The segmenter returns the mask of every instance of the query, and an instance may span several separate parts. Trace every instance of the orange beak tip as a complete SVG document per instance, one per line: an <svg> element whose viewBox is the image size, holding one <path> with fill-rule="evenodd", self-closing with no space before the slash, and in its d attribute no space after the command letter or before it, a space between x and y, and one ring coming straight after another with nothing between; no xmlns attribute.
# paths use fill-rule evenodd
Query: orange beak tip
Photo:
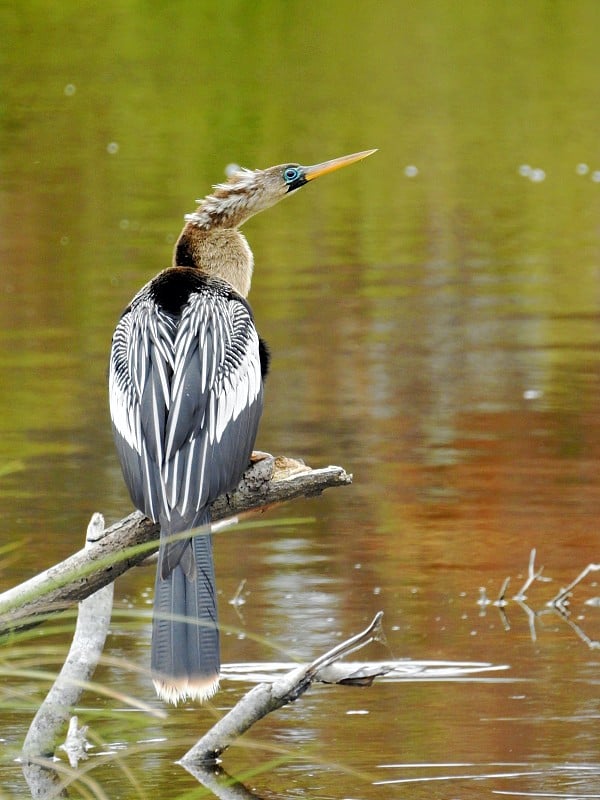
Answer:
<svg viewBox="0 0 600 800"><path fill-rule="evenodd" d="M307 181L311 180L357 162L377 152L377 148L375 148L336 158L319 164L304 168L304 174Z"/></svg>

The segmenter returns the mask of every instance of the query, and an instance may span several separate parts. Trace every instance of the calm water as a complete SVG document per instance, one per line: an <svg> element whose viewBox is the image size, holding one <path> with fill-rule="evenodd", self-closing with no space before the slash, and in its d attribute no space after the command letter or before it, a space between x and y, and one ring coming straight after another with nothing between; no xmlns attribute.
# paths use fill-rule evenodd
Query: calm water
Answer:
<svg viewBox="0 0 600 800"><path fill-rule="evenodd" d="M313 162L374 146L381 150L371 159L317 183L245 226L257 262L251 302L274 357L258 447L303 458L314 466L337 462L354 474L354 485L269 514L282 525L219 536L216 555L225 663L310 659L384 610L387 643L372 646L365 658L487 662L506 670L448 679L382 682L367 690L320 686L258 726L224 757L224 767L262 797L349 798L535 796L600 797L599 695L600 583L593 575L575 591L569 621L547 610L546 602L589 563L600 561L598 526L600 511L600 102L599 6L597 2L384 2L350 12L347 4L206 3L38 3L0 4L0 369L0 544L21 543L0 565L0 586L7 589L79 548L93 510L113 521L131 511L112 445L106 402L106 361L113 327L126 302L147 279L167 265L184 216L233 161L256 168L286 161ZM249 685L227 680L212 708L180 708L159 720L88 691L77 711L96 745L85 765L93 796L176 798L198 784L173 762ZM149 651L149 611L153 570L139 568L117 582L115 619L97 680L159 707L145 674ZM4 682L0 797L27 796L15 757L47 681L23 677ZM40 631L34 646L55 648L38 666L56 668L69 638ZM526 608L515 603L533 547L544 578L529 589ZM482 586L493 601L508 576L507 608L477 605ZM237 610L227 602L246 578L246 605ZM13 657L5 646L2 667Z"/></svg>

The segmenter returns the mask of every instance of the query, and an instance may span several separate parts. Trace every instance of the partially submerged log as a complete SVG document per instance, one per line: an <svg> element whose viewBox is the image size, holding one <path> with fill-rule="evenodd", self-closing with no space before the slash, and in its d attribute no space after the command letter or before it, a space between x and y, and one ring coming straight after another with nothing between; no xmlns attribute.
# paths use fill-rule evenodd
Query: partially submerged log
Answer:
<svg viewBox="0 0 600 800"><path fill-rule="evenodd" d="M98 541L22 584L0 595L0 635L37 624L50 615L84 599L110 583L130 568L139 564L158 549L159 527L138 511L109 527ZM314 470L300 462L288 458L259 454L233 493L219 497L211 507L213 521L239 516L247 512L264 510L269 507L302 496L318 495L327 488L349 485L353 478L340 467L332 466Z"/></svg>

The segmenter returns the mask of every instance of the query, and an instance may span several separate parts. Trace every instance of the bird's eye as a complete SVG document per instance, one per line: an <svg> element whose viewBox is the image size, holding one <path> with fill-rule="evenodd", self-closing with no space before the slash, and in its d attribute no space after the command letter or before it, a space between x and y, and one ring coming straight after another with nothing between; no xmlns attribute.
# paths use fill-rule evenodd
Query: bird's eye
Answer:
<svg viewBox="0 0 600 800"><path fill-rule="evenodd" d="M290 184L297 180L300 175L300 170L295 167L288 167L283 171L283 176L286 183Z"/></svg>

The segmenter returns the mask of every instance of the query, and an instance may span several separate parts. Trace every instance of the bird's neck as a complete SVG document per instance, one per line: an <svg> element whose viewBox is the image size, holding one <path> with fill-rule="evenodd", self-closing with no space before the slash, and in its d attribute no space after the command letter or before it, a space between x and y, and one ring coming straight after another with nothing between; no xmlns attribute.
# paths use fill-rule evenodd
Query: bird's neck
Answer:
<svg viewBox="0 0 600 800"><path fill-rule="evenodd" d="M196 268L231 285L241 295L246 298L250 289L253 267L253 255L243 234L235 228L216 228L207 230L199 228L189 221L184 228L175 246L172 265Z"/></svg>

